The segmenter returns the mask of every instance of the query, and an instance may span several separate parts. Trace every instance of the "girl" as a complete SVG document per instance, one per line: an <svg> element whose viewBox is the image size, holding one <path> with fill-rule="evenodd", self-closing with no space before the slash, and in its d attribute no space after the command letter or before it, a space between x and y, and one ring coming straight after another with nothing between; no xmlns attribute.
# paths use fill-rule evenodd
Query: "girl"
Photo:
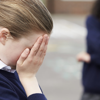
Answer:
<svg viewBox="0 0 100 100"><path fill-rule="evenodd" d="M52 19L50 14L44 5L38 0L0 0L0 100L46 100L46 98L43 93L38 84L37 80L35 76L38 70L42 63L46 53L49 37L53 27L53 24Z"/></svg>
<svg viewBox="0 0 100 100"><path fill-rule="evenodd" d="M77 61L82 61L84 62L82 74L82 80L84 91L83 95L82 96L82 100L100 100L100 0L97 0L95 3L93 8L92 11L91 15L87 18L86 25L88 32L86 40L87 40L87 52L80 53L77 58L79 60Z"/></svg>

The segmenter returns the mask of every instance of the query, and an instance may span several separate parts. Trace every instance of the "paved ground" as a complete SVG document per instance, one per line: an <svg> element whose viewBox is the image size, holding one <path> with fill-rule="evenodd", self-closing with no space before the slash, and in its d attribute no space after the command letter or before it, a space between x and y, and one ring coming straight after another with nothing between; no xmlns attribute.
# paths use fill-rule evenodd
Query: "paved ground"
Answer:
<svg viewBox="0 0 100 100"><path fill-rule="evenodd" d="M49 100L80 100L81 92L82 94L81 77L82 63L78 63L76 59L76 56L79 52L84 51L85 51L85 35L86 37L85 21L86 15L81 16L73 15L53 15L54 25L53 33L52 34L49 42L48 51L43 64L40 69L37 75L38 79L39 82L44 92L44 93L48 99Z"/></svg>

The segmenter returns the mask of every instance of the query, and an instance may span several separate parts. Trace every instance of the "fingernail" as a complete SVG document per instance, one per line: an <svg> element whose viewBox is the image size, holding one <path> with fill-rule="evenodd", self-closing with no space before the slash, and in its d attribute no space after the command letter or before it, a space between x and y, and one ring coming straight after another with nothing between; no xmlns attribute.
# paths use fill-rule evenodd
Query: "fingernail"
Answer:
<svg viewBox="0 0 100 100"><path fill-rule="evenodd" d="M26 51L30 50L28 49L27 47Z"/></svg>
<svg viewBox="0 0 100 100"><path fill-rule="evenodd" d="M25 51L27 54L29 51L28 47Z"/></svg>

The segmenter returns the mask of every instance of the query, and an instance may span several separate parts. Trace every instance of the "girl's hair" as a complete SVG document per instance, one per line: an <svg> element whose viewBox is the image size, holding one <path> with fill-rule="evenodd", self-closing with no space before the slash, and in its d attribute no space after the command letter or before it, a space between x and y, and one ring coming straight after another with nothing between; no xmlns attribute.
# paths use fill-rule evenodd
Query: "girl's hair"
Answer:
<svg viewBox="0 0 100 100"><path fill-rule="evenodd" d="M45 7L41 1L37 0L0 0L0 26L7 28L10 32L11 36L14 38L18 38L29 35L30 30L31 31L36 31L34 32L41 31L45 32L49 34L50 34L52 30L53 26L53 22L50 14L46 7Z"/></svg>
<svg viewBox="0 0 100 100"><path fill-rule="evenodd" d="M100 0L96 0L96 1L93 6L92 11L92 15L99 19L100 19Z"/></svg>

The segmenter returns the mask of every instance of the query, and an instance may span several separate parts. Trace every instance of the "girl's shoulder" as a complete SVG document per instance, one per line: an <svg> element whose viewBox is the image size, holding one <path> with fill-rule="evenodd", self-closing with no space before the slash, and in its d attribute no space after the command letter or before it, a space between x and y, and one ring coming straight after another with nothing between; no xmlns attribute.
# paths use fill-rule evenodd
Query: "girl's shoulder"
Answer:
<svg viewBox="0 0 100 100"><path fill-rule="evenodd" d="M100 24L100 20L94 16L93 15L89 15L87 18L86 22L89 23L95 23L93 24L97 23L95 24Z"/></svg>
<svg viewBox="0 0 100 100"><path fill-rule="evenodd" d="M14 83L15 85L17 80L14 73L10 73L6 71L2 70L0 70L0 87L2 83L6 84L4 85L9 87L12 88Z"/></svg>

